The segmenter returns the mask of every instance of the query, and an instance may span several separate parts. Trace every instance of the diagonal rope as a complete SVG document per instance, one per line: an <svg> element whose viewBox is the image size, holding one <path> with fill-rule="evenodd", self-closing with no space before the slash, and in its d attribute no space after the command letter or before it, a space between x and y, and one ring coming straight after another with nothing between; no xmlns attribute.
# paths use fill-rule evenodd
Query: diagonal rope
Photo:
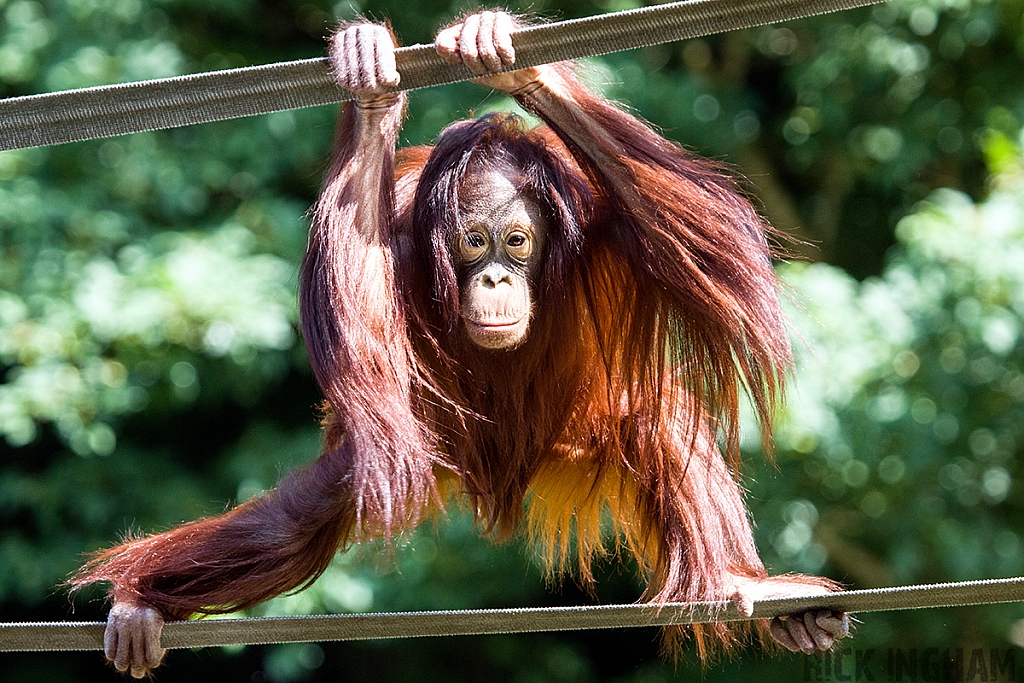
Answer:
<svg viewBox="0 0 1024 683"><path fill-rule="evenodd" d="M570 607L358 614L350 615L198 620L166 623L161 644L168 648L189 648L214 646L436 636L471 635L653 626L744 620L734 605L713 603L676 603L659 606L646 604ZM840 592L819 596L767 600L755 603L752 619L769 618L818 609L865 612L975 605L1024 601L1024 577ZM62 623L0 623L0 652L20 651L102 650L104 622L70 622Z"/></svg>
<svg viewBox="0 0 1024 683"><path fill-rule="evenodd" d="M0 100L0 151L56 144L196 124L341 101L352 97L333 80L326 57L275 64ZM869 5L883 0L691 0L524 28L513 33L519 68L604 54ZM451 65L436 54L433 45L418 45L397 49L396 58L401 77L400 89L409 90L474 78L468 67Z"/></svg>

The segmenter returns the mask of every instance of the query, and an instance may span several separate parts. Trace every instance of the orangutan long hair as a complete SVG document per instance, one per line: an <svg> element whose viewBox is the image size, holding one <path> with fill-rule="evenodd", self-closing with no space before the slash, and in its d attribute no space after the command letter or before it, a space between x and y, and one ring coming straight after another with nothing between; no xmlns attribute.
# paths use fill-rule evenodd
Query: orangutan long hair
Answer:
<svg viewBox="0 0 1024 683"><path fill-rule="evenodd" d="M110 580L114 599L142 602L173 618L240 609L309 583L323 571L338 548L364 538L393 536L460 496L488 530L507 537L524 522L552 574L571 569L585 584L593 581L592 562L608 550L604 524L610 517L615 531L612 549L633 554L649 579L647 597L655 601L723 600L728 575L764 577L737 482L739 399L745 388L764 426L765 440L790 357L763 220L728 176L653 132L648 126L575 84L572 94L577 111L599 127L600 164L553 122L529 131L512 115L493 115L448 126L432 147L415 147L393 156L402 107L373 120L388 136L380 156L362 149L356 105L344 112L332 165L315 209L301 280L302 325L313 371L326 399L326 444L319 460L287 477L276 490L219 515L100 552L72 581L75 586ZM550 217L529 335L518 347L497 352L472 345L460 328L461 265L452 250L464 180L486 168L502 168ZM700 633L729 644L735 634L720 623ZM726 460L714 442L723 437Z"/></svg>

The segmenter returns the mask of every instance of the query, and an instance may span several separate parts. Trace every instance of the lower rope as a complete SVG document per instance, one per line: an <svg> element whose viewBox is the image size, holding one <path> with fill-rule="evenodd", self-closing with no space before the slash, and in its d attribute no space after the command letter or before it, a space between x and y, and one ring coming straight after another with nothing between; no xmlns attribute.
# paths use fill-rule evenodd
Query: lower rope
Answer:
<svg viewBox="0 0 1024 683"><path fill-rule="evenodd" d="M644 604L568 607L355 614L348 615L196 620L166 623L161 642L165 648L190 648L215 646L439 636L470 635L653 626L769 618L822 609L850 612L865 612L975 605L1024 601L1024 577L839 592L825 595L767 600L755 603L752 617L742 617L734 605L717 603L675 603L658 606ZM104 622L65 622L61 623L0 623L0 652L102 650Z"/></svg>

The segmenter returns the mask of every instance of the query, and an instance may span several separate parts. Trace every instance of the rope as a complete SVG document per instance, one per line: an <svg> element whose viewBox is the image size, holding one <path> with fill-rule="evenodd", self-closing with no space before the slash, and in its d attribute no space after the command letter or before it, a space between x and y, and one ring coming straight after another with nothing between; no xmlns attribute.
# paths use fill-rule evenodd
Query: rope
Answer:
<svg viewBox="0 0 1024 683"><path fill-rule="evenodd" d="M352 97L332 79L326 57L125 84L105 86L0 100L0 151L48 145L196 124L336 102ZM516 68L582 58L810 16L876 3L882 0L692 0L524 28L513 33L513 42L517 55ZM408 90L474 78L468 68L447 63L437 55L432 45L418 45L397 49L396 58L401 77L400 89Z"/></svg>
<svg viewBox="0 0 1024 683"><path fill-rule="evenodd" d="M190 648L215 646L436 636L471 635L653 626L744 620L733 604L705 603L677 603L658 606L646 604L570 607L388 613L266 618L222 619L170 622L163 627L162 645L167 648ZM767 600L755 603L752 619L771 618L817 609L863 612L962 606L1024 601L1024 577L840 592L818 596ZM104 622L71 622L63 623L0 623L0 652L29 651L103 650Z"/></svg>

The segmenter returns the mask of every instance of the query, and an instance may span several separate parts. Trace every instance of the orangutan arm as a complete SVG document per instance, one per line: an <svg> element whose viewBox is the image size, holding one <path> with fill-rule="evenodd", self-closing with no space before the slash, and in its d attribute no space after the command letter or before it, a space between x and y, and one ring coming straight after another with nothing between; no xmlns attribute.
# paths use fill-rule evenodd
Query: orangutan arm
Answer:
<svg viewBox="0 0 1024 683"><path fill-rule="evenodd" d="M109 581L112 603L104 638L105 654L117 670L142 679L165 657L159 638L165 619L183 619L196 612L222 612L244 608L306 584L321 573L362 516L387 527L392 521L375 514L378 501L354 499L353 487L368 476L383 477L396 489L406 483L387 468L402 451L381 434L379 413L388 412L391 424L409 419L407 369L393 294L393 264L383 236L392 218L394 147L404 108L404 97L388 90L398 82L391 35L386 27L364 23L341 30L332 40L331 61L338 82L354 92L358 100L343 109L333 163L316 206L302 278L303 327L316 376L339 424L328 436L324 454L314 463L284 480L276 490L225 513L152 536L132 540L97 555L70 582L73 588ZM389 402L399 408L375 413L367 407ZM391 454L379 459L366 450L375 447ZM395 495L401 502L409 499L404 490ZM369 475L368 459L378 466Z"/></svg>
<svg viewBox="0 0 1024 683"><path fill-rule="evenodd" d="M618 251L642 290L660 298L659 314L687 321L669 342L669 349L687 349L686 366L698 370L687 386L700 413L722 417L728 453L734 457L738 448L738 394L741 383L748 387L768 438L772 411L790 361L789 344L776 293L776 284L766 237L768 228L734 182L707 162L658 135L651 127L588 90L566 64L533 67L494 74L497 70L514 66L515 54L510 35L516 23L508 14L484 11L440 32L435 42L438 53L453 63L463 63L480 76L476 82L509 93L528 109L539 115L557 134L594 185L607 208L604 223L614 226ZM813 577L768 577L759 564L748 529L741 534L750 546L749 557L735 563L746 570L710 572L711 589L749 615L756 599L826 592L835 584ZM849 633L847 615L821 611L772 622L771 633L786 648L808 652L826 648ZM671 567L687 550L664 541L678 532L681 518L709 514L702 532L714 540L721 513L711 514L715 506L694 493L655 505L662 517L647 522L661 528L665 567ZM720 485L739 501L739 493L715 447L692 455L696 462L719 473ZM695 439L687 434L671 442L675 462L686 463ZM689 593L663 579L659 597L664 601ZM745 524L745 510L739 502L734 516ZM669 496L664 484L653 483L649 489ZM681 483L695 484L692 470ZM728 564L731 558L718 556L716 563Z"/></svg>

